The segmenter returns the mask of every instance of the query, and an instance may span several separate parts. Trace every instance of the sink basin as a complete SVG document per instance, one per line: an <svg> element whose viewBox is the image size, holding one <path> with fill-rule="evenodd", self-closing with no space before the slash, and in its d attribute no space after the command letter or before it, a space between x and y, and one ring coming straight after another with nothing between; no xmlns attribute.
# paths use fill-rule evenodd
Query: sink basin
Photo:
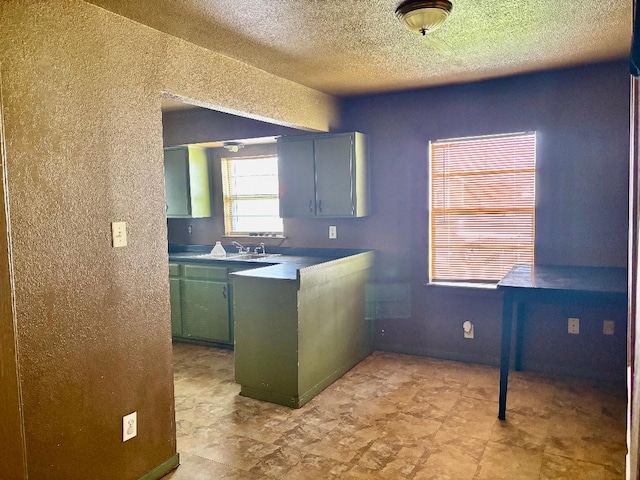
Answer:
<svg viewBox="0 0 640 480"><path fill-rule="evenodd" d="M239 253L237 254L231 254L234 258L241 259L263 259L280 256L282 254L270 254L266 253L262 254L256 253Z"/></svg>
<svg viewBox="0 0 640 480"><path fill-rule="evenodd" d="M237 254L231 253L233 254L227 253L226 256L221 256L215 255L211 253L209 253L205 254L195 255L195 257L200 258L206 259L221 260L230 259L238 256Z"/></svg>
<svg viewBox="0 0 640 480"><path fill-rule="evenodd" d="M210 253L207 254L197 255L198 258L208 259L215 260L247 260L268 259L268 258L280 256L282 254L271 254L241 253L228 253L223 257L216 256Z"/></svg>

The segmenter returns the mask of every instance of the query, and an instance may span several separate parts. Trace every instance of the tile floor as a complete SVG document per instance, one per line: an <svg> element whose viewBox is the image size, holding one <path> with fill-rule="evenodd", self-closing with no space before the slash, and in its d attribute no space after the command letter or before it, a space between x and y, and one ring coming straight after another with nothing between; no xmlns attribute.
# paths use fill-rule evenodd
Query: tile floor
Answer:
<svg viewBox="0 0 640 480"><path fill-rule="evenodd" d="M505 480L529 479L605 480L624 479L626 398L624 385L555 378L531 373L511 373L506 422L497 421L498 368L381 352L375 352L302 408L296 410L239 396L239 386L233 382L233 351L177 343L174 347L177 443L182 465L164 480L371 479Z"/></svg>

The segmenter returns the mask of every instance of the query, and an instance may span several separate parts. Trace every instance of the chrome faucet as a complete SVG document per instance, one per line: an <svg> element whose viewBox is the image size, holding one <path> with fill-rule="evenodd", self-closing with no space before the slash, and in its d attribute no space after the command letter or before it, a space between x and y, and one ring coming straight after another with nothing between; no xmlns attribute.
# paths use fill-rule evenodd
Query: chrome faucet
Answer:
<svg viewBox="0 0 640 480"><path fill-rule="evenodd" d="M262 253L262 254L266 254L265 245L265 243L261 242L259 246L255 247L254 252L256 255ZM261 249L261 253L260 251Z"/></svg>
<svg viewBox="0 0 640 480"><path fill-rule="evenodd" d="M236 241L232 241L232 245L238 248L238 253L249 253L250 251L250 247L246 247L246 249L243 245Z"/></svg>

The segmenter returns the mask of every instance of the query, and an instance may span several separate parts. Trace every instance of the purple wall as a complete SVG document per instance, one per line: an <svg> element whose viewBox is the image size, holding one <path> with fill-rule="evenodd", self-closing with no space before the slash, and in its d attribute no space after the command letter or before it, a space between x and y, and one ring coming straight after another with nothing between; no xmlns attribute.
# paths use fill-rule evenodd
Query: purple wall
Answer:
<svg viewBox="0 0 640 480"><path fill-rule="evenodd" d="M343 99L342 131L358 130L369 135L372 215L358 219L285 219L286 246L368 248L377 250L376 282L411 284L411 318L375 322L377 348L463 360L498 364L502 297L495 291L425 285L427 278L428 244L427 175L428 141L436 139L537 130L536 263L626 267L628 216L629 80L626 61L454 86ZM609 378L624 378L626 343L626 313L622 311L578 311L546 307L532 309L523 354L524 368ZM266 124L256 127L251 120L210 112L195 123L187 121L188 115L170 114L165 117L165 144L249 137L248 132L255 128L256 136L284 134L283 127ZM195 235L186 237L186 220L169 221L169 240L211 244L222 234L222 218L191 220ZM582 318L580 336L568 336L566 324L568 316ZM467 319L475 324L475 340L463 340L462 323ZM602 336L602 322L605 318L616 320L615 336ZM327 239L328 225L338 226L338 240ZM219 193L214 192L214 210L221 212ZM226 133L205 139L213 131Z"/></svg>
<svg viewBox="0 0 640 480"><path fill-rule="evenodd" d="M428 141L446 138L536 130L538 134L536 200L536 263L626 267L627 254L628 209L629 77L625 61L585 67L455 86L346 99L343 103L343 129L369 133L375 214L362 225L365 243L358 246L378 249L383 260L377 276L384 281L396 275L410 279L413 293L412 319L377 322L377 342L379 348L496 364L499 352L501 297L496 291L426 286L428 260L427 159ZM532 310L523 356L524 368L609 377L624 378L626 339L626 315L624 311L578 312L547 308ZM580 336L568 336L566 324L568 316L589 318ZM607 317L616 320L616 336L602 336L602 321ZM466 319L475 323L475 340L463 340L462 324Z"/></svg>

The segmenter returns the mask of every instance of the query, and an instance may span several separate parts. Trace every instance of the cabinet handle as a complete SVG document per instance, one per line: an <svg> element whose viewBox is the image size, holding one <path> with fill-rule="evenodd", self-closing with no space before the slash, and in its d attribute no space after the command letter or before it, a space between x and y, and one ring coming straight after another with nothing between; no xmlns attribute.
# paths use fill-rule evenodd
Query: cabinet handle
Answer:
<svg viewBox="0 0 640 480"><path fill-rule="evenodd" d="M318 210L321 214L322 210L322 202L320 199L318 202Z"/></svg>
<svg viewBox="0 0 640 480"><path fill-rule="evenodd" d="M227 298L226 289L228 287L224 286L223 287L223 292L222 290L223 298L225 299Z"/></svg>
<svg viewBox="0 0 640 480"><path fill-rule="evenodd" d="M313 200L309 200L309 212L312 213L313 213Z"/></svg>

